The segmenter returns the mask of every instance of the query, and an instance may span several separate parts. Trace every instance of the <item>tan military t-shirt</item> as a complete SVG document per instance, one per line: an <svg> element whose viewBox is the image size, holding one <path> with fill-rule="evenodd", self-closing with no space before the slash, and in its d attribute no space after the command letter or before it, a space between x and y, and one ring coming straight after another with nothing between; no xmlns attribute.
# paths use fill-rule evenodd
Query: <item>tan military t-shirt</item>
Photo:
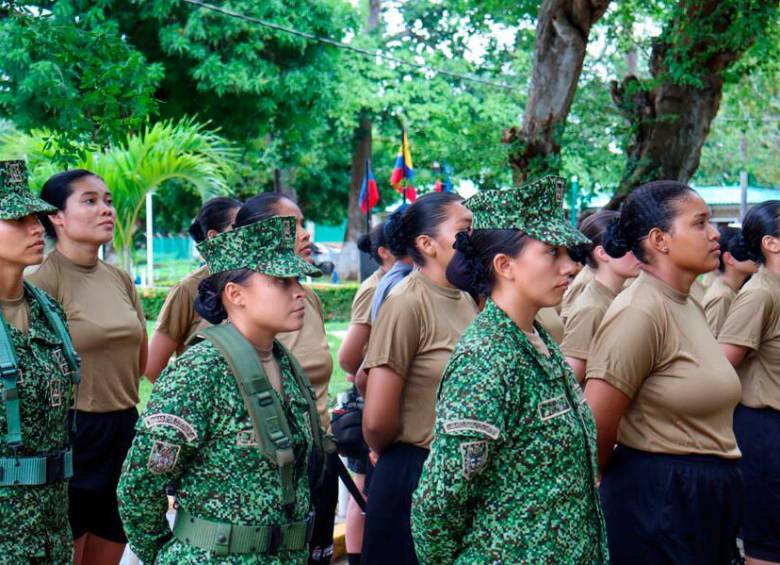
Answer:
<svg viewBox="0 0 780 565"><path fill-rule="evenodd" d="M540 334L534 328L534 332L529 332L522 330L529 342L538 352L546 357L550 357L550 352Z"/></svg>
<svg viewBox="0 0 780 565"><path fill-rule="evenodd" d="M140 376L139 358L141 343L145 336L145 320L139 296L128 274L124 271L99 260L95 266L79 266L56 250L48 255L41 266L29 279L59 302L64 309L75 348L81 357L81 378L77 409L89 412L107 412L127 409L135 406L139 400L138 391Z"/></svg>
<svg viewBox="0 0 780 565"><path fill-rule="evenodd" d="M580 295L572 306L565 324L563 341L561 345L561 350L565 356L583 360L588 359L593 338L609 306L617 295L594 278Z"/></svg>
<svg viewBox="0 0 780 565"><path fill-rule="evenodd" d="M690 289L690 296L696 300L700 304L702 304L706 291L706 289L704 285L699 279L695 279Z"/></svg>
<svg viewBox="0 0 780 565"><path fill-rule="evenodd" d="M749 351L737 370L742 383L742 404L752 408L769 407L780 411L780 279L762 265L758 271L742 288L732 304L727 318L719 333L719 342L747 347Z"/></svg>
<svg viewBox="0 0 780 565"><path fill-rule="evenodd" d="M712 284L717 280L720 279L720 272L719 268L709 272L701 276L700 280L705 289L709 289Z"/></svg>
<svg viewBox="0 0 780 565"><path fill-rule="evenodd" d="M563 296L561 307L560 316L564 323L568 316L571 307L574 303L579 295L583 292L586 287L595 277L595 271L590 267L586 265L575 277L565 292Z"/></svg>
<svg viewBox="0 0 780 565"><path fill-rule="evenodd" d="M255 347L257 353L267 378L272 387L275 389L277 393L282 394L283 389L282 384L282 376L280 367L273 353L273 349L265 350Z"/></svg>
<svg viewBox="0 0 780 565"><path fill-rule="evenodd" d="M551 307L539 309L535 320L540 323L556 343L560 345L563 340L564 336L564 325L562 320L555 308Z"/></svg>
<svg viewBox="0 0 780 565"><path fill-rule="evenodd" d="M176 351L177 356L186 349L189 338L200 330L210 325L207 321L203 320L193 306L198 293L198 285L210 275L208 267L204 266L190 274L171 289L162 308L156 324L155 331L165 334L179 344Z"/></svg>
<svg viewBox="0 0 780 565"><path fill-rule="evenodd" d="M29 313L30 311L29 304L24 293L18 299L0 299L0 309L5 320L8 324L13 326L17 329L26 334L29 328Z"/></svg>
<svg viewBox="0 0 780 565"><path fill-rule="evenodd" d="M350 323L357 324L371 325L371 308L376 288L383 274L381 269L377 269L373 274L362 282L353 300L351 308L351 316Z"/></svg>
<svg viewBox="0 0 780 565"><path fill-rule="evenodd" d="M586 379L604 379L634 401L622 418L618 430L618 441L630 447L650 452L677 454L709 454L729 458L741 457L732 428L733 411L741 396L739 381L735 371L722 353L708 326L700 305L688 295L679 292L652 275L642 272L636 282L616 298L609 308L596 335L589 357Z"/></svg>
<svg viewBox="0 0 780 565"><path fill-rule="evenodd" d="M702 303L707 321L714 335L718 336L728 314L730 307L736 296L736 292L719 277L707 288Z"/></svg>
<svg viewBox="0 0 780 565"><path fill-rule="evenodd" d="M393 289L383 305L372 329L364 366L366 370L385 365L405 380L400 405L400 429L395 441L429 448L435 420L435 406L437 390L447 361L461 335L477 314L476 304L468 294L453 288L436 285L418 271L414 271Z"/></svg>
<svg viewBox="0 0 780 565"><path fill-rule="evenodd" d="M319 298L311 288L304 287L306 293L304 319L303 327L297 331L278 334L277 339L290 350L301 366L305 374L309 379L316 395L316 402L322 425L327 431L330 426L330 415L328 411L328 388L333 368L333 362L327 340L324 324L324 317L322 304Z"/></svg>

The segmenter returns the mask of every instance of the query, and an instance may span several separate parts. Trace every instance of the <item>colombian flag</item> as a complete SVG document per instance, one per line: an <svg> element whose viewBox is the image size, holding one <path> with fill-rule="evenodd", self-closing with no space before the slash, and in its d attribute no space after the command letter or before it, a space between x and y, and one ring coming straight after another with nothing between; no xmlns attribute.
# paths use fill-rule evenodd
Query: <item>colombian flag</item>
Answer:
<svg viewBox="0 0 780 565"><path fill-rule="evenodd" d="M378 188L370 166L370 161L366 160L365 167L365 173L363 178L359 200L359 204L360 208L364 214L368 214L379 201L380 199Z"/></svg>
<svg viewBox="0 0 780 565"><path fill-rule="evenodd" d="M414 175L413 166L406 130L402 130L402 141L391 176L390 183L395 189L411 202L416 201L417 195L412 183ZM406 182L402 183L405 178Z"/></svg>

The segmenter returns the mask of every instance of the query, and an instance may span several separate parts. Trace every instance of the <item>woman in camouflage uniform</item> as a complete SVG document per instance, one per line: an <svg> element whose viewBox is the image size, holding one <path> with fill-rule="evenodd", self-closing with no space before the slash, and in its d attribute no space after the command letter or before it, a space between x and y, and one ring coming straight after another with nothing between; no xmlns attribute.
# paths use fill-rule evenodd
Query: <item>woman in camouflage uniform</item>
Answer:
<svg viewBox="0 0 780 565"><path fill-rule="evenodd" d="M449 361L439 391L434 439L413 503L412 528L420 563L431 564L528 563L607 563L606 534L596 486L596 426L572 372L551 337L535 319L538 309L558 304L575 269L566 248L589 243L585 237L563 221L561 205L564 180L549 177L528 186L506 191L486 191L465 202L474 214L473 234L459 234L456 247L469 265L463 281L452 281L465 290L489 297L484 308L460 339Z"/></svg>
<svg viewBox="0 0 780 565"><path fill-rule="evenodd" d="M61 331L66 332L61 310L51 300L44 305L34 294L35 290L22 284L24 268L42 263L44 249L43 228L36 214L55 212L54 208L35 197L27 190L24 161L0 161L0 313L0 332L9 338L11 348L0 354L3 361L2 374L3 399L0 405L0 552L0 564L32 563L61 564L72 563L73 547L67 515L67 479L72 473L72 457L68 448L67 413L71 403L71 368L65 357L65 345L61 336L46 317L44 306L60 317ZM47 295L40 294L42 300L50 300Z"/></svg>
<svg viewBox="0 0 780 565"><path fill-rule="evenodd" d="M132 548L145 563L243 563L283 564L307 562L307 542L311 532L311 504L307 465L320 431L313 395L294 359L275 338L278 333L300 329L304 313L304 291L296 278L320 272L294 254L295 218L276 217L211 237L197 246L212 274L200 284L196 308L205 319L216 325L226 318L230 323L198 332L205 337L228 328L246 351L244 357L223 356L215 342L205 341L192 347L164 371L156 383L148 405L137 426L137 434L127 458L119 486L120 510ZM176 482L178 510L173 534L166 523L165 485ZM240 370L234 373L230 369L252 361L261 376L239 386ZM276 406L276 417L262 418L263 406ZM274 429L284 432L274 436Z"/></svg>

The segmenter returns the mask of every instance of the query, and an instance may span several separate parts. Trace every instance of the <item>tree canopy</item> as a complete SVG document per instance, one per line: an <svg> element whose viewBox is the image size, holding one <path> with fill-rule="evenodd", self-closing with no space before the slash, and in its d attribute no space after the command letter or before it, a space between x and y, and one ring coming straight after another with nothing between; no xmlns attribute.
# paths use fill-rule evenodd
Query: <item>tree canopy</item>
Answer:
<svg viewBox="0 0 780 565"><path fill-rule="evenodd" d="M272 189L294 193L308 218L327 223L342 222L355 204L364 158L356 149L368 127L373 170L386 205L398 197L387 184L403 126L408 130L419 188L430 189L439 174L433 164L447 164L455 182L469 180L479 189L491 189L549 172L578 177L584 194L624 192L656 174L700 182L734 182L745 168L759 184L779 183L778 56L780 49L777 0L628 0L624 2L553 0L442 0L436 3L413 0L293 0L286 2L235 0L222 5L250 19L221 14L182 0L19 0L0 4L0 115L21 131L43 130L56 167L84 161L88 153L107 149L163 120L195 119L220 133L237 149L228 189L241 197ZM166 226L186 225L198 199L169 196L174 213ZM272 27L280 26L392 57L393 61L363 55ZM688 148L675 165L664 145ZM694 134L680 121L697 115Z"/></svg>

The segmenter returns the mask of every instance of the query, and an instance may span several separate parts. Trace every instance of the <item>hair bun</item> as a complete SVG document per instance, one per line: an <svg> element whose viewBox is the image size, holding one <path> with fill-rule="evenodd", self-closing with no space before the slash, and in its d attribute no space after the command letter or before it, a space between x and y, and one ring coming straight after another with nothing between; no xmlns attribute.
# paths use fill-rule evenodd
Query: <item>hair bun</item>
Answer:
<svg viewBox="0 0 780 565"><path fill-rule="evenodd" d="M446 277L449 282L458 289L468 293L476 300L489 294L489 273L481 261L471 236L466 232L458 232L454 245L455 253L446 270Z"/></svg>
<svg viewBox="0 0 780 565"><path fill-rule="evenodd" d="M217 325L223 322L227 317L227 313L222 302L220 294L214 286L213 282L210 277L200 282L198 286L198 295L195 300L194 306L197 312L206 320L213 325Z"/></svg>
<svg viewBox="0 0 780 565"><path fill-rule="evenodd" d="M734 242L730 245L728 250L737 261L751 260L756 262L760 262L764 259L759 251L757 253L753 245L752 247L745 237L743 232L739 232L741 233L735 238Z"/></svg>
<svg viewBox="0 0 780 565"><path fill-rule="evenodd" d="M408 250L409 244L405 232L403 217L406 207L402 206L390 215L386 221L384 227L384 232L390 252L396 257L404 257L408 255Z"/></svg>
<svg viewBox="0 0 780 565"><path fill-rule="evenodd" d="M602 244L608 255L614 258L619 258L625 256L630 250L630 246L623 234L620 224L620 220L616 218L611 221L607 227L603 237Z"/></svg>
<svg viewBox="0 0 780 565"><path fill-rule="evenodd" d="M193 221L188 229L189 234L195 242L200 243L206 239L206 233L204 233L202 228L197 220Z"/></svg>
<svg viewBox="0 0 780 565"><path fill-rule="evenodd" d="M372 250L372 244L370 234L363 234L358 238L357 243L357 248L362 252L367 254L371 254Z"/></svg>

